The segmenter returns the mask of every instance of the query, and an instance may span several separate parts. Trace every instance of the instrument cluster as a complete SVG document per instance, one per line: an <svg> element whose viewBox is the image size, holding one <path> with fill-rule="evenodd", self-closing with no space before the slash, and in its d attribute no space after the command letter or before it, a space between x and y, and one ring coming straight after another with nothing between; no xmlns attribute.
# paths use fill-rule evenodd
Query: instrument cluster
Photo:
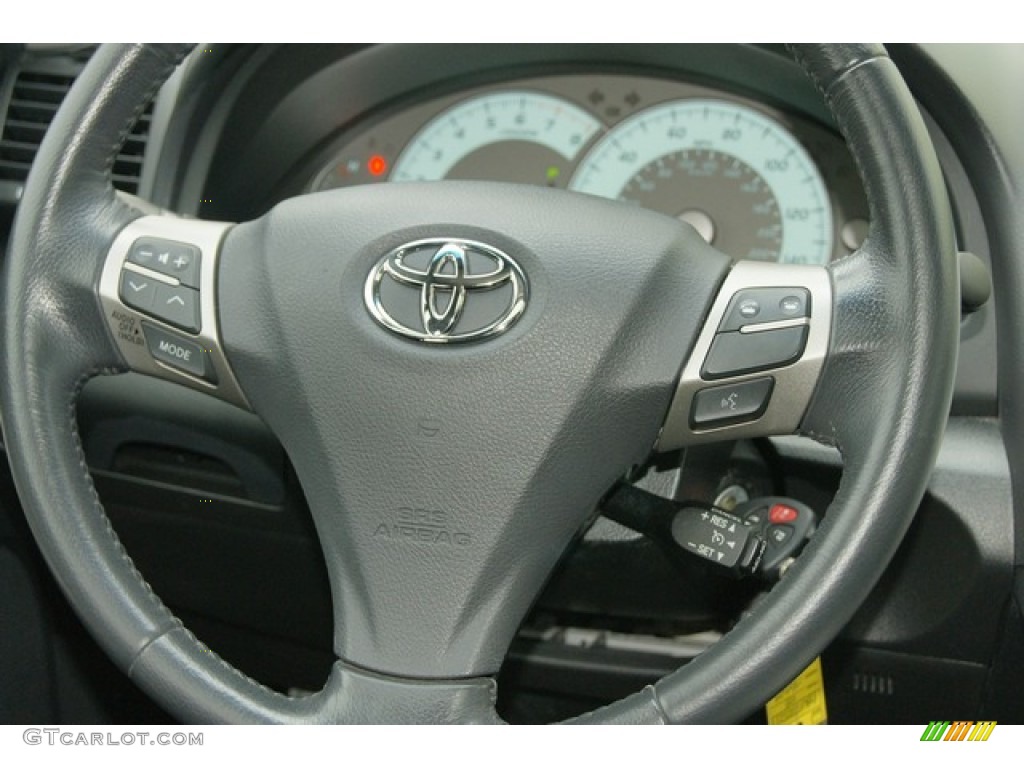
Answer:
<svg viewBox="0 0 1024 768"><path fill-rule="evenodd" d="M649 77L605 74L536 77L470 89L399 109L345 133L331 146L307 187L310 192L366 183L468 179L514 182L554 187L619 200L680 218L693 226L706 240L735 259L823 264L858 247L868 231L867 203L848 150L837 134L817 122L732 93L705 86Z"/></svg>

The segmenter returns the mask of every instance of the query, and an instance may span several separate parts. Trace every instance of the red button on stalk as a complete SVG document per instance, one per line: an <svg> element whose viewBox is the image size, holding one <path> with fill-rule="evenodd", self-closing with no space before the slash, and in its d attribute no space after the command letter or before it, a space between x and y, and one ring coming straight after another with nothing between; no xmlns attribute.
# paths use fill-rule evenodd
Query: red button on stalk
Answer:
<svg viewBox="0 0 1024 768"><path fill-rule="evenodd" d="M775 504L770 508L769 515L769 519L772 524L780 524L793 522L798 518L798 511L792 507L782 504Z"/></svg>

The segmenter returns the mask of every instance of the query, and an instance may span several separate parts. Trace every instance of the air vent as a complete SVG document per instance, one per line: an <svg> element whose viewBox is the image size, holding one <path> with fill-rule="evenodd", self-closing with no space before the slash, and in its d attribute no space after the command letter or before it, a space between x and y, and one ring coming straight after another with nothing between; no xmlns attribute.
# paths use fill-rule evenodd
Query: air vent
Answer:
<svg viewBox="0 0 1024 768"><path fill-rule="evenodd" d="M25 180L40 143L60 104L70 88L74 78L70 76L22 70L15 81L0 141L0 179L19 184Z"/></svg>
<svg viewBox="0 0 1024 768"><path fill-rule="evenodd" d="M6 186L19 188L24 182L43 137L74 80L74 75L33 70L31 63L20 71L15 81L0 141L0 184L7 182ZM153 106L151 102L133 127L115 161L112 174L114 186L126 192L137 193L141 174L144 153L149 134Z"/></svg>
<svg viewBox="0 0 1024 768"><path fill-rule="evenodd" d="M151 100L132 128L114 162L112 174L114 186L123 191L136 194L138 191L146 145L149 137L153 108L153 103Z"/></svg>
<svg viewBox="0 0 1024 768"><path fill-rule="evenodd" d="M893 677L889 675L869 672L854 672L852 682L852 687L855 692L878 695L891 696L895 693L895 683Z"/></svg>

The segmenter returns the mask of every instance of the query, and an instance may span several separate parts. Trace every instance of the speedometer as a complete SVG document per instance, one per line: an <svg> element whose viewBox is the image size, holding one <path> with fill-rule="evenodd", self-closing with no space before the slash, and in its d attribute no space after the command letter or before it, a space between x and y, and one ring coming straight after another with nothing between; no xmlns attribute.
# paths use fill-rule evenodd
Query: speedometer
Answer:
<svg viewBox="0 0 1024 768"><path fill-rule="evenodd" d="M779 123L754 110L736 103L707 99L694 99L664 103L641 112L619 124L597 143L581 163L568 187L573 190L632 202L688 221L708 241L735 258L818 264L829 262L833 234L830 202L820 172L802 145Z"/></svg>
<svg viewBox="0 0 1024 768"><path fill-rule="evenodd" d="M410 141L397 160L391 176L392 181L455 179L496 179L533 184L564 185L563 172L574 163L577 155L602 126L595 118L578 107L562 99L531 91L501 91L476 97L445 110L424 126Z"/></svg>

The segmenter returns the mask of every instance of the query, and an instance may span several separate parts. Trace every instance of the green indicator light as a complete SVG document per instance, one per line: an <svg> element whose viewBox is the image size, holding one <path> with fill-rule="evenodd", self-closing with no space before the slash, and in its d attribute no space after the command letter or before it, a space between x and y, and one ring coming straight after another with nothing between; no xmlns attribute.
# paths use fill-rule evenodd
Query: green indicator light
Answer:
<svg viewBox="0 0 1024 768"><path fill-rule="evenodd" d="M549 166L546 171L546 177L549 181L553 181L559 177L560 173L560 169L556 166Z"/></svg>

